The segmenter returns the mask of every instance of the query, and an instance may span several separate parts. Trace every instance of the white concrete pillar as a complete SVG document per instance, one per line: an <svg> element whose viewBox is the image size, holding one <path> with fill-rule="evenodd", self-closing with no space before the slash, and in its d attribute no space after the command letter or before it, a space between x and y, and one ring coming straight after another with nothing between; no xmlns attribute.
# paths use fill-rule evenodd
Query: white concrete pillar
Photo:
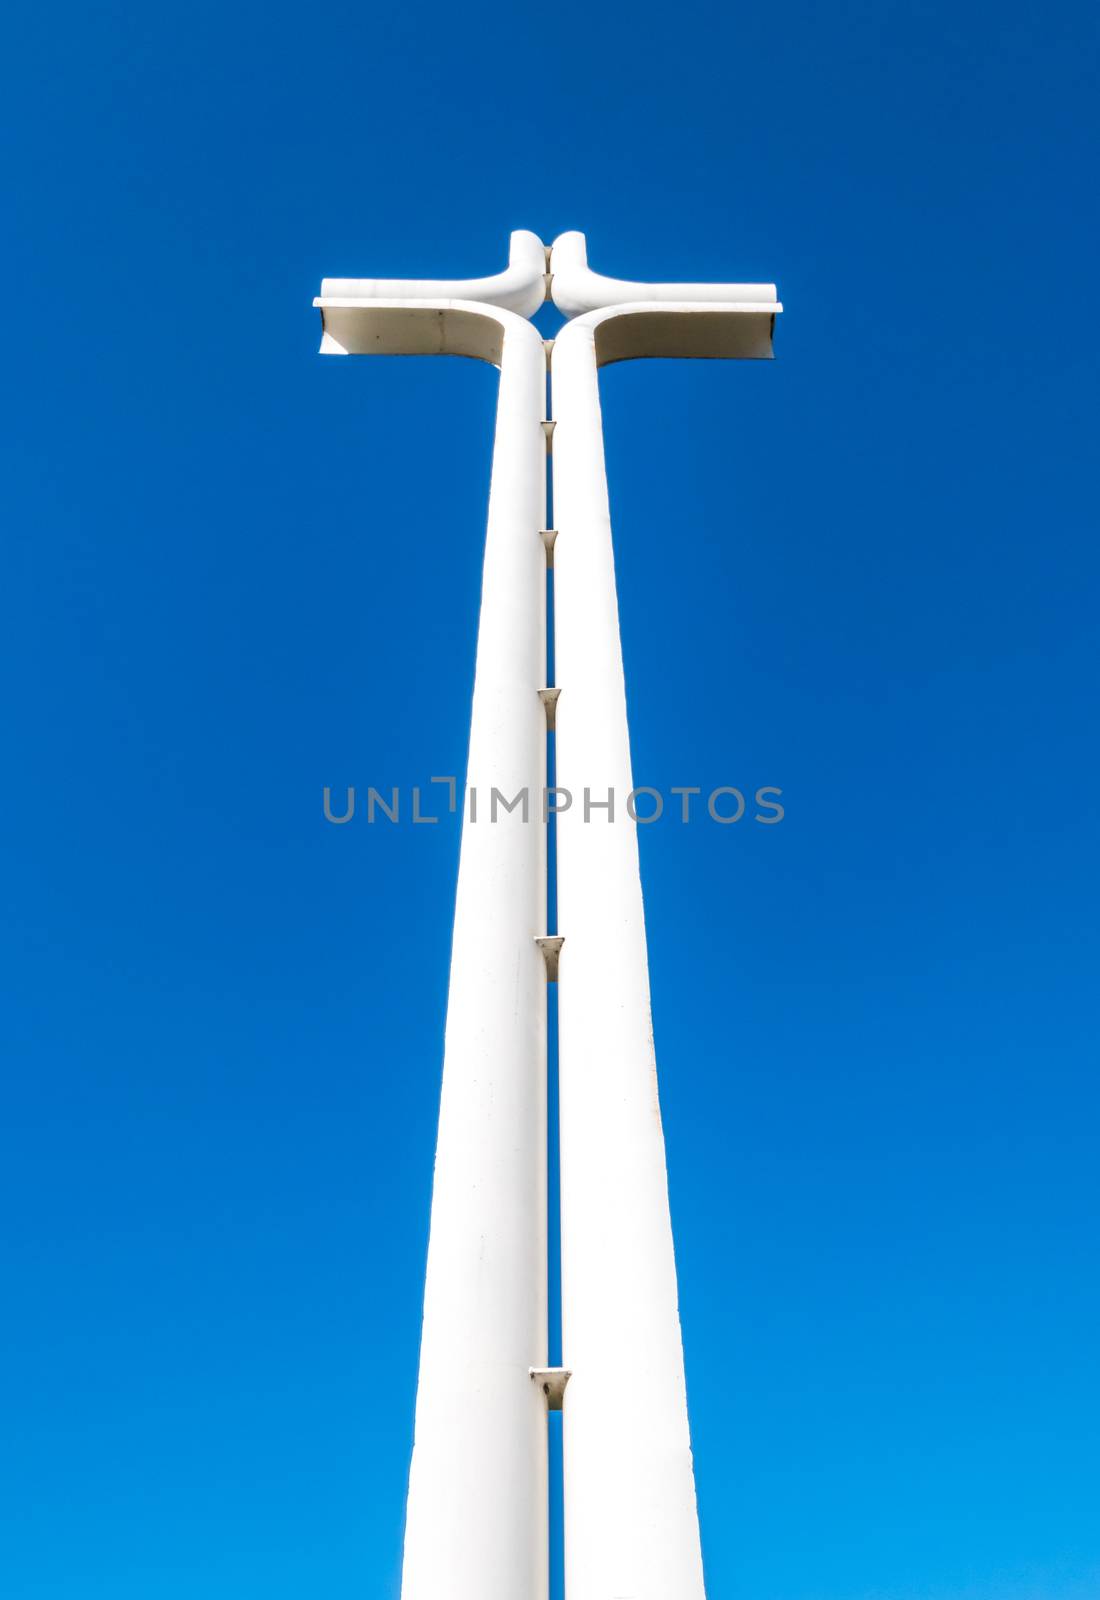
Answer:
<svg viewBox="0 0 1100 1600"><path fill-rule="evenodd" d="M563 1363L572 1373L564 1398L565 1579L567 1600L702 1600L704 1593L662 1129L659 1111L636 831L624 805L632 786L626 707L593 326L585 319L559 331L552 360L554 518L558 533L554 551L557 783L573 792L572 807L557 820L558 929L565 937L558 970ZM599 809L584 821L584 787L596 801L615 791L615 822Z"/></svg>
<svg viewBox="0 0 1100 1600"><path fill-rule="evenodd" d="M528 1371L547 1362L546 1127L546 973L535 938L546 931L546 840L539 809L545 776L545 713L537 692L545 680L545 553L538 534L545 521L545 348L535 328L506 312L496 314L504 330L467 778L478 794L478 821L470 822L467 795L458 884L413 1453L407 1509L402 1600L545 1600L548 1579L546 1404ZM490 821L493 786L510 799L525 786L530 794L529 820L502 810ZM431 559L447 559L443 543Z"/></svg>

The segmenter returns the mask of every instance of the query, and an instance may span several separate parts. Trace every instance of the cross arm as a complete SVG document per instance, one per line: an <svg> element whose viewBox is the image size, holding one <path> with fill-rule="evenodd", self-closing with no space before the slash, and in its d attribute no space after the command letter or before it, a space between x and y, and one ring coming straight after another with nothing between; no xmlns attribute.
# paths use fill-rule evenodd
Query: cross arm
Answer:
<svg viewBox="0 0 1100 1600"><path fill-rule="evenodd" d="M551 295L557 308L589 329L594 340L598 365L644 357L735 358L770 359L775 316L782 310L774 284L647 284L609 278L588 268L584 234L571 231L556 238L551 255Z"/></svg>
<svg viewBox="0 0 1100 1600"><path fill-rule="evenodd" d="M362 299L322 296L313 301L322 314L322 355L456 355L477 359L501 368L507 340L510 348L530 348L544 368L545 354L542 336L530 321L496 306L460 299Z"/></svg>
<svg viewBox="0 0 1100 1600"><path fill-rule="evenodd" d="M740 359L772 359L774 319L778 307L748 303L712 304L646 301L602 308L571 319L556 337L554 349L581 337L593 342L597 367L625 360L647 358Z"/></svg>
<svg viewBox="0 0 1100 1600"><path fill-rule="evenodd" d="M482 303L527 317L532 316L545 299L547 282L546 250L540 238L529 230L516 230L510 236L509 264L504 271L486 277L462 280L389 280L346 278L326 278L322 281L321 294L315 302L323 309L326 301L337 300L349 302L423 300L457 300Z"/></svg>

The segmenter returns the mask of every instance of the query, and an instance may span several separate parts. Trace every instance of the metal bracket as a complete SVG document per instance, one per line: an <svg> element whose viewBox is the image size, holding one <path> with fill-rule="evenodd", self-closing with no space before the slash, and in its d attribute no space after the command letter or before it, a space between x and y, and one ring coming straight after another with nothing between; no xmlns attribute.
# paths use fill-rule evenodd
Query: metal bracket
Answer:
<svg viewBox="0 0 1100 1600"><path fill-rule="evenodd" d="M557 686L548 688L540 688L537 692L545 708L547 729L551 731L555 729L556 715L556 704L561 691Z"/></svg>
<svg viewBox="0 0 1100 1600"><path fill-rule="evenodd" d="M541 950L545 959L547 982L552 983L558 980L559 955L564 942L564 936L539 936L534 940Z"/></svg>
<svg viewBox="0 0 1100 1600"><path fill-rule="evenodd" d="M563 1410L563 1398L566 1386L572 1374L568 1368L529 1368L531 1380L539 1385L546 1397L548 1411L559 1411Z"/></svg>

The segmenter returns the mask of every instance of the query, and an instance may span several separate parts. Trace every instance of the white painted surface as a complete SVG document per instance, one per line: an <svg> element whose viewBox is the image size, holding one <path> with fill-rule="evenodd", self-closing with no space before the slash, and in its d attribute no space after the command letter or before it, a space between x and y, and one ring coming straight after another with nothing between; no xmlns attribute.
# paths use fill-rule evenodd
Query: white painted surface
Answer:
<svg viewBox="0 0 1100 1600"><path fill-rule="evenodd" d="M377 355L459 355L481 360L500 367L508 317L513 315L479 303L453 298L417 299L371 299L319 296L312 303L322 312L322 355L372 354Z"/></svg>
<svg viewBox="0 0 1100 1600"><path fill-rule="evenodd" d="M544 1600L549 1580L546 1399L529 1376L547 1357L546 1063L546 970L536 937L546 932L546 851L537 802L545 779L545 711L538 692L545 678L545 553L540 537L546 511L545 354L540 334L520 316L453 295L469 285L438 284L439 299L320 296L326 353L456 353L500 364L500 375L467 776L481 796L480 821L472 824L465 804L456 907L402 1583L402 1600ZM519 809L487 820L493 785L510 798L525 785L537 800L526 824Z"/></svg>
<svg viewBox="0 0 1100 1600"><path fill-rule="evenodd" d="M538 533L545 520L544 357L541 339L530 325L506 313L467 776L481 796L480 821L463 827L454 933L413 1456L409 1485L402 1600L544 1600L548 1569L546 1407L528 1372L546 1363L547 1295L546 1139L546 973L535 938L546 930L545 837L535 811L525 824L519 810L488 823L485 804L494 785L510 798L525 784L537 795L545 780L545 714L537 693L545 673L545 559Z"/></svg>
<svg viewBox="0 0 1100 1600"><path fill-rule="evenodd" d="M702 359L772 359L775 316L783 309L779 302L656 302L642 301L590 312L575 320L593 329L597 367L628 359L663 357Z"/></svg>
<svg viewBox="0 0 1100 1600"><path fill-rule="evenodd" d="M566 1600L701 1600L704 1594L662 1130L659 1111L636 830L623 805L632 785L622 660L597 377L596 329L588 318L559 332L553 354L555 565L555 677L562 690L556 717L557 783L573 791L573 807L557 819L558 924L565 938L558 967L563 1361L573 1373L563 1401ZM585 824L581 797L587 784L595 800L614 788L618 805L613 825L598 812Z"/></svg>
<svg viewBox="0 0 1100 1600"><path fill-rule="evenodd" d="M523 317L530 317L545 300L546 253L541 238L527 230L516 230L510 236L509 266L502 272L488 277L463 280L390 280L351 278L327 278L322 281L321 298L378 299L458 299L482 303L509 310Z"/></svg>
<svg viewBox="0 0 1100 1600"><path fill-rule="evenodd" d="M585 235L571 230L554 240L551 256L552 297L555 304L568 318L607 307L644 302L762 304L774 307L777 300L776 286L772 284L723 284L645 283L620 280L597 273L588 268Z"/></svg>
<svg viewBox="0 0 1100 1600"><path fill-rule="evenodd" d="M703 1600L704 1593L653 1039L636 829L625 809L631 769L597 374L599 365L640 356L769 357L777 302L773 285L648 285L613 280L588 271L583 234L563 234L553 249L553 299L573 320L553 344L553 423L546 424L544 341L517 313L531 315L544 300L544 249L534 234L514 233L508 272L462 283L326 279L320 298L326 353L463 354L501 366L468 775L482 797L481 821L463 828L402 1589L403 1600L545 1600L548 1580L546 1436L546 1335L546 977L559 978L563 1354L572 1375L564 1394L566 1600ZM557 779L576 799L557 819L559 936L546 938L546 840L537 798L545 780L545 716L545 631L545 571L549 552L555 573ZM486 823L485 799L494 786L510 797L526 785L533 798L527 824L518 810ZM616 821L584 820L584 788L596 799L616 792ZM552 435L556 530L545 530L545 471Z"/></svg>

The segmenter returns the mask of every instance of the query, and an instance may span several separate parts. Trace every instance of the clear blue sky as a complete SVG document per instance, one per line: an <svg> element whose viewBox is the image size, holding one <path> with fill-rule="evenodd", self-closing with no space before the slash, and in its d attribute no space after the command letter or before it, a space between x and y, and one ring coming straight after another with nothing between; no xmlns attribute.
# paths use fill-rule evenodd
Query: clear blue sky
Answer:
<svg viewBox="0 0 1100 1600"><path fill-rule="evenodd" d="M321 361L312 298L323 274L464 275L496 270L511 227L586 230L594 265L616 276L777 279L786 305L774 364L641 363L605 373L604 395L636 773L644 782L782 786L788 814L779 828L653 827L643 837L655 1013L710 1600L1094 1600L1100 1592L1096 720L1094 8L956 3L557 9L108 4L23 7L8 20L0 107L8 160L3 420L5 739L0 1158L0 1588L5 1600L339 1600L397 1596L458 830L325 825L322 785L408 784L463 767L496 377L475 362Z"/></svg>

